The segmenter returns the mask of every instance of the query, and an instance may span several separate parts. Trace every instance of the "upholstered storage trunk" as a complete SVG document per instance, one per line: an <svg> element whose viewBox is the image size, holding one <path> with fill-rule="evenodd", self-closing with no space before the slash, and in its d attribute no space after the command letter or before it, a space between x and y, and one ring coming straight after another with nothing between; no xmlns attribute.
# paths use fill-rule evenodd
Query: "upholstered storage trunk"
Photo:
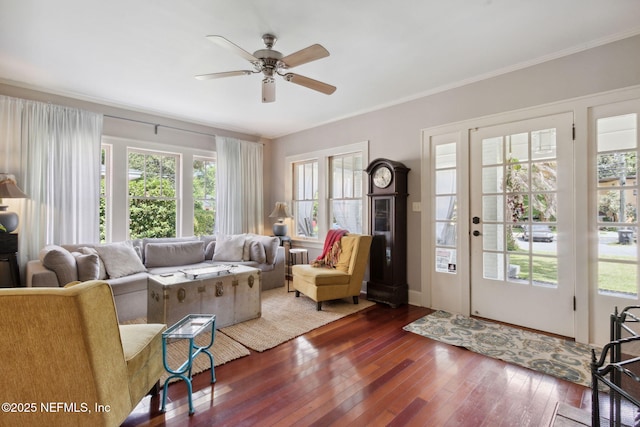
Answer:
<svg viewBox="0 0 640 427"><path fill-rule="evenodd" d="M220 328L261 316L261 270L254 268L240 265L234 267L229 274L192 279L187 278L183 273L175 273L169 276L153 275L149 277L148 286L147 323L164 323L170 326L189 314L216 314L216 328Z"/></svg>

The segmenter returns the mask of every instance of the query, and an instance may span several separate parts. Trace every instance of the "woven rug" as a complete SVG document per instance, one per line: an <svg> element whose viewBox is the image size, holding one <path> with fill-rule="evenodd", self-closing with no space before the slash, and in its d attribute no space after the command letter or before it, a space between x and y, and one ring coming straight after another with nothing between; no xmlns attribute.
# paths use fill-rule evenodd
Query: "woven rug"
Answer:
<svg viewBox="0 0 640 427"><path fill-rule="evenodd" d="M242 323L223 328L220 331L249 348L256 351L261 352L341 318L375 305L376 303L359 298L359 304L353 304L352 298L323 302L321 311L316 311L316 302L302 295L295 297L295 293L286 291L286 286L262 292L262 316Z"/></svg>
<svg viewBox="0 0 640 427"><path fill-rule="evenodd" d="M589 387L591 382L590 365L592 347L572 341L561 339L495 323L484 321L442 311L438 311L405 326L403 329L438 341L457 346L494 358L528 368L572 382Z"/></svg>
<svg viewBox="0 0 640 427"><path fill-rule="evenodd" d="M214 343L210 350L214 358L214 366L218 366L239 358L250 355L250 351L247 348L216 330ZM167 344L167 361L172 370L177 368L188 358L188 340L178 340ZM207 356L202 354L194 359L192 367L192 373L194 374L202 372L210 368L210 362ZM194 342L198 345L205 345L209 343L210 339L210 332L200 334ZM146 323L146 318L140 318L122 323L126 324ZM160 380L163 385L169 374L165 373ZM177 379L172 379L171 382L177 381Z"/></svg>

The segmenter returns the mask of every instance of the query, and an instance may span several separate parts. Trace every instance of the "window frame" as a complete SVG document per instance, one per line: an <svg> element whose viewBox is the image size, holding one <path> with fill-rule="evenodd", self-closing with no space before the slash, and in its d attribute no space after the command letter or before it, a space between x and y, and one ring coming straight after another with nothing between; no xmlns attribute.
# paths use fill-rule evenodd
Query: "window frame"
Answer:
<svg viewBox="0 0 640 427"><path fill-rule="evenodd" d="M211 163L215 166L217 172L217 158L215 155L211 156L195 155L192 158L191 185L193 197L193 208L194 210L192 231L193 235L197 235L195 228L196 221L195 220L195 203L199 201L208 201L213 200L214 220L214 228L207 234L215 234L217 231L217 225L215 221L215 214L217 211L217 179L214 183L213 190L213 199L207 199L205 191L205 199L200 199L195 197L194 181L195 162L199 161L207 163Z"/></svg>
<svg viewBox="0 0 640 427"><path fill-rule="evenodd" d="M290 232L292 240L296 241L322 244L330 227L330 174L330 163L329 159L333 156L338 156L358 152L362 153L363 170L362 189L362 209L363 233L368 233L369 223L367 192L366 188L368 180L364 177L366 165L369 161L369 141L365 141L341 146L285 157L286 174L285 181L285 197L293 206L294 176L294 164L309 161L318 160L318 236L314 238L305 237L296 235L297 227L296 218L291 219L291 223Z"/></svg>

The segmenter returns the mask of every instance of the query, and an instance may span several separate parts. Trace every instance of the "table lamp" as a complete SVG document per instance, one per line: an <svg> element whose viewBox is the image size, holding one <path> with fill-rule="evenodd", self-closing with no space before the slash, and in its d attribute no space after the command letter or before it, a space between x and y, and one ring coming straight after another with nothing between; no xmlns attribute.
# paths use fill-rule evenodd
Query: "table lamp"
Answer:
<svg viewBox="0 0 640 427"><path fill-rule="evenodd" d="M276 202L274 209L269 216L271 218L278 218L278 220L273 226L273 234L276 236L287 236L287 225L283 222L285 218L291 218L292 216L289 211L287 204L283 202Z"/></svg>
<svg viewBox="0 0 640 427"><path fill-rule="evenodd" d="M27 198L27 195L22 192L16 184L15 176L11 174L0 173L0 224L2 224L6 230L6 232L13 232L18 227L19 221L18 215L14 212L7 211L8 206L2 204L2 198Z"/></svg>

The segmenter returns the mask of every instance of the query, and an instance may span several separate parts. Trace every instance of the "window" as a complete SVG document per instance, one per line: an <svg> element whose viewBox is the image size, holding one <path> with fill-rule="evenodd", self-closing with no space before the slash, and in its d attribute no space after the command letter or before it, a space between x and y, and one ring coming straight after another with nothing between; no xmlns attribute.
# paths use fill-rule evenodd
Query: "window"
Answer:
<svg viewBox="0 0 640 427"><path fill-rule="evenodd" d="M368 142L362 142L325 150L287 157L288 168L286 193L287 199L292 201L293 225L290 229L291 237L300 239L323 240L329 230L333 228L344 228L353 233L366 233L367 216L365 168L368 161Z"/></svg>
<svg viewBox="0 0 640 427"><path fill-rule="evenodd" d="M353 233L361 234L363 231L363 184L362 180L363 176L363 171L362 152L330 157L331 181L330 208L331 228L339 228L348 230Z"/></svg>
<svg viewBox="0 0 640 427"><path fill-rule="evenodd" d="M296 236L318 238L318 160L296 163L293 164L294 175L293 213L295 224Z"/></svg>
<svg viewBox="0 0 640 427"><path fill-rule="evenodd" d="M599 118L596 122L597 164L598 233L599 237L598 252L598 292L603 293L613 293L623 296L635 297L638 293L637 211L638 207L637 158L638 148L637 113Z"/></svg>
<svg viewBox="0 0 640 427"><path fill-rule="evenodd" d="M100 187L99 212L99 226L100 242L104 243L104 242L108 241L110 223L109 219L110 215L110 203L109 203L111 192L111 169L112 161L111 152L112 146L108 144L102 144L101 147Z"/></svg>
<svg viewBox="0 0 640 427"><path fill-rule="evenodd" d="M435 145L435 178L434 182L435 194L435 221L434 225L435 245L435 260L436 272L456 273L457 257L457 190L456 186L457 180L457 165L456 150L457 144L455 142Z"/></svg>
<svg viewBox="0 0 640 427"><path fill-rule="evenodd" d="M179 159L179 155L173 154L130 149L128 153L128 181L129 203L129 237L132 239L148 237L177 237L177 208L178 204L177 193L177 182Z"/></svg>
<svg viewBox="0 0 640 427"><path fill-rule="evenodd" d="M210 158L196 157L193 162L193 187L194 209L194 235L198 236L209 234L213 234L215 229L216 203L216 164L215 160Z"/></svg>

